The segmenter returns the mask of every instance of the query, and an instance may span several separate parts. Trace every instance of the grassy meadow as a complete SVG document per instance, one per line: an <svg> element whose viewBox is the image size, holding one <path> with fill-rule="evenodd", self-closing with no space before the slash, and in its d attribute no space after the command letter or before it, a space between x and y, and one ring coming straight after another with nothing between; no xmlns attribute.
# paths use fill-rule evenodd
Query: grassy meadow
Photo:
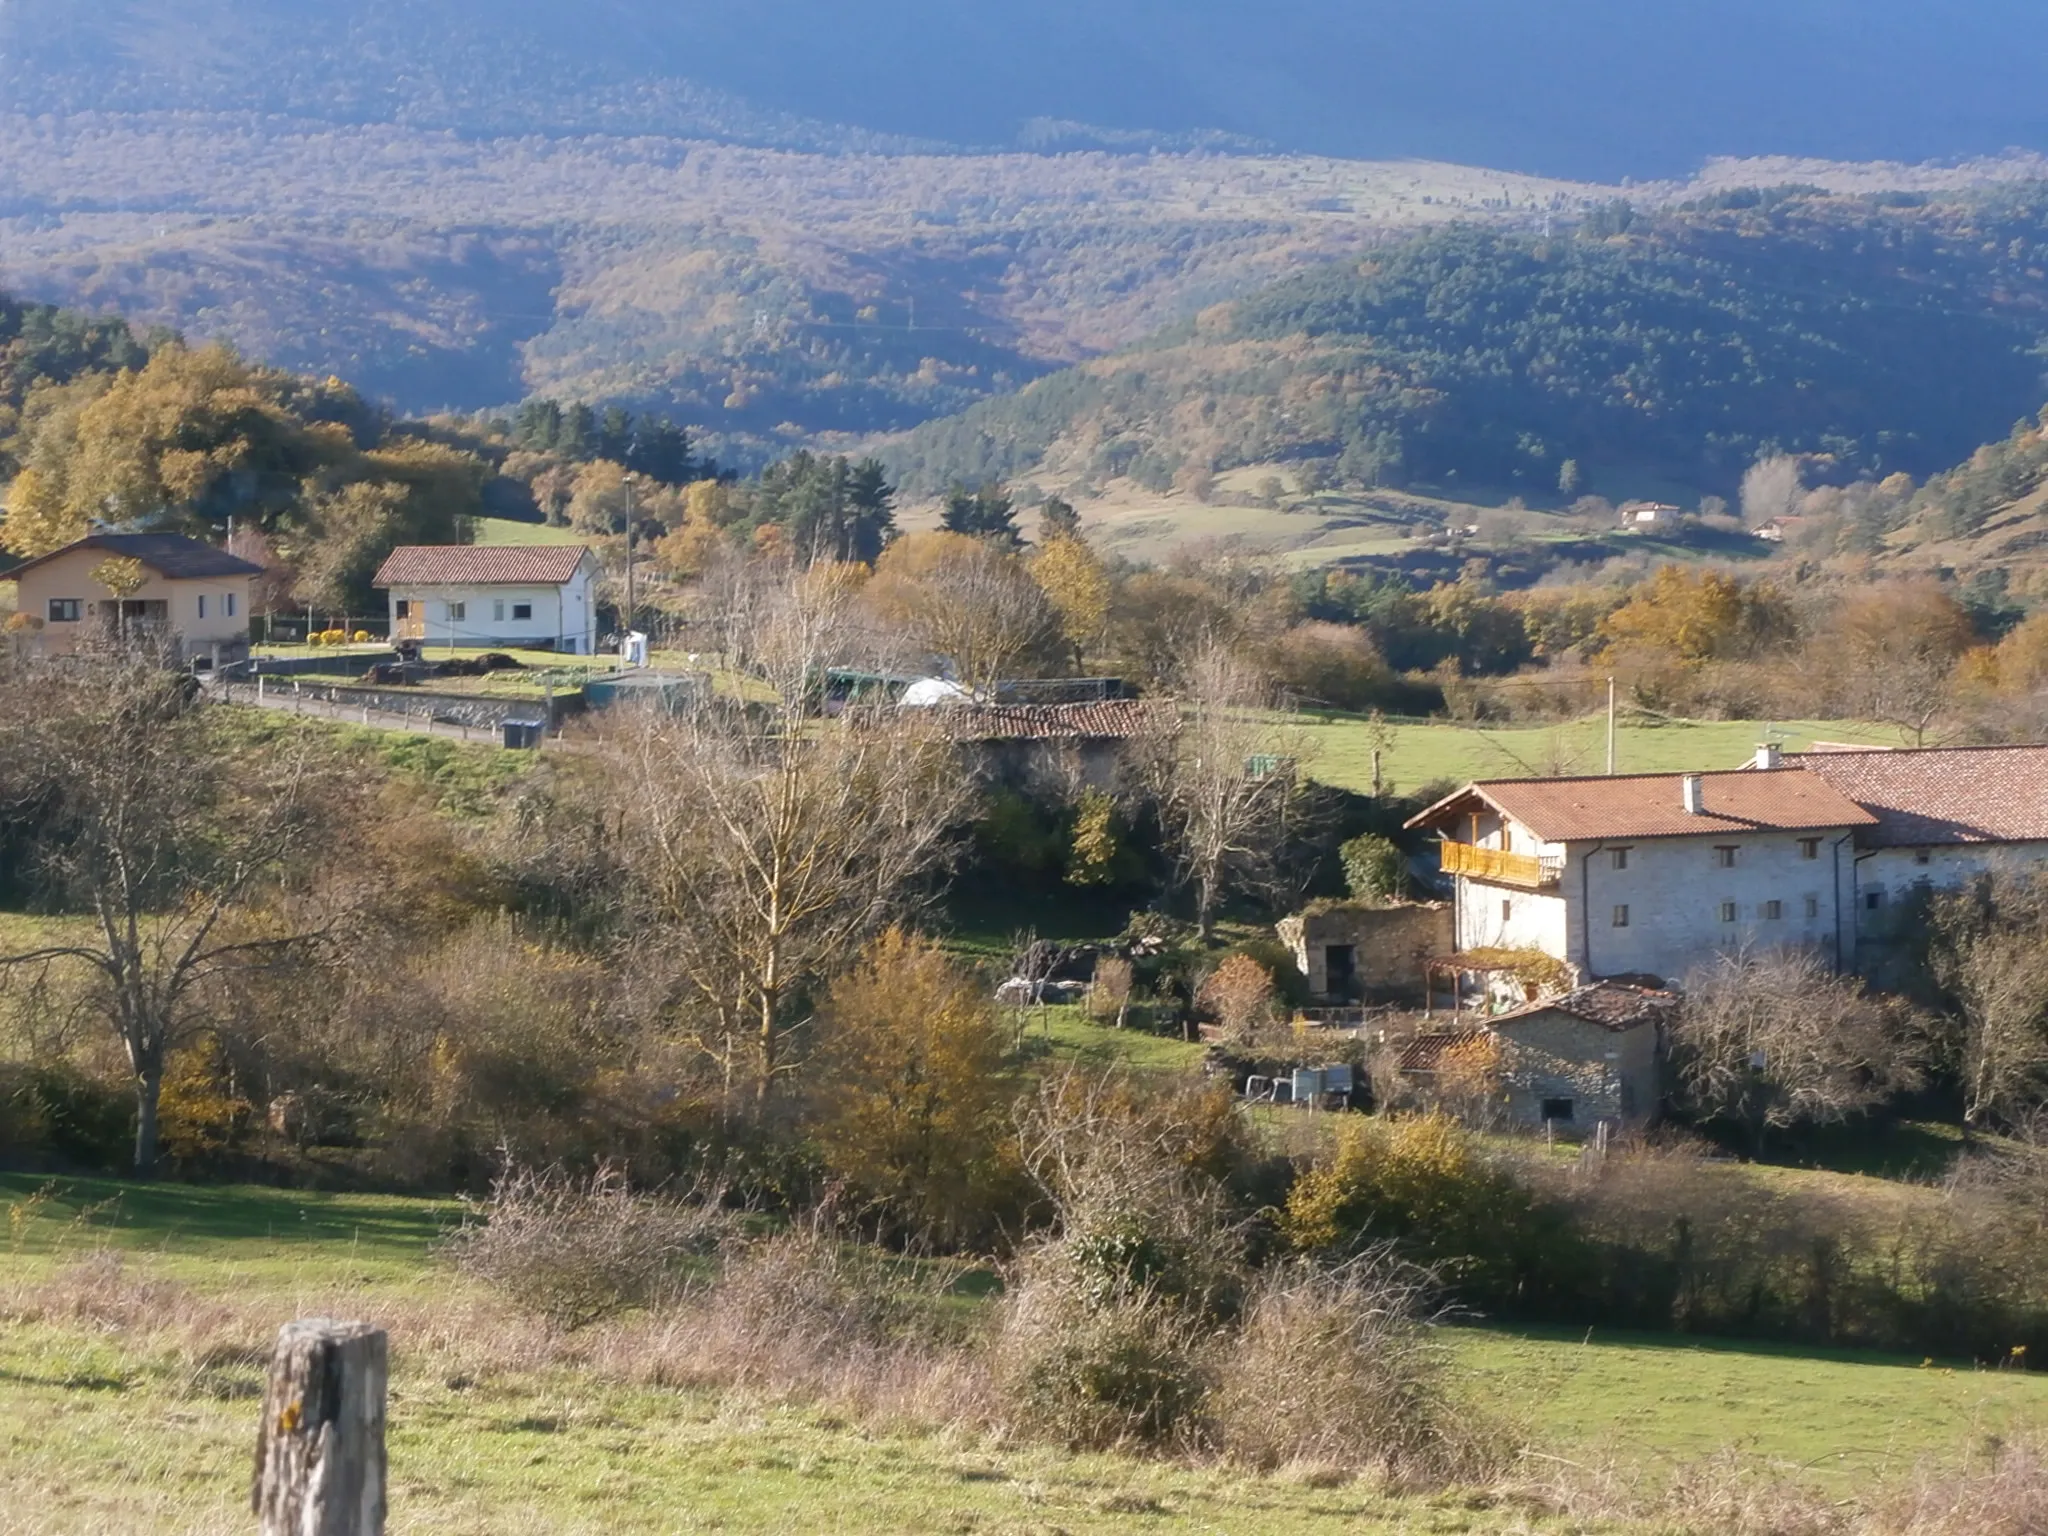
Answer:
<svg viewBox="0 0 2048 1536"><path fill-rule="evenodd" d="M1383 752L1382 771L1390 789L1406 791L1437 781L1600 774L1606 770L1606 721L1603 713L1560 724L1499 729L1440 720L1390 724L1391 746ZM1617 728L1617 771L1624 774L1739 768L1767 736L1790 752L1808 748L1817 740L1898 747L1898 731L1854 721L1751 722L1624 717ZM1358 717L1304 717L1298 724L1311 749L1306 771L1324 782L1361 792L1371 790L1374 730Z"/></svg>
<svg viewBox="0 0 2048 1536"><path fill-rule="evenodd" d="M1995 1437L2048 1427L2048 1379L1945 1364L1649 1337L1459 1327L1445 1332L1454 1389L1523 1430L1533 1447L1521 1482L1482 1492L1410 1496L1296 1467L1264 1474L1206 1464L1066 1453L993 1435L855 1417L834 1406L665 1376L609 1325L558 1336L436 1263L431 1248L461 1213L446 1200L0 1176L7 1253L0 1280L0 1530L16 1536L149 1530L166 1535L239 1529L268 1337L283 1320L320 1313L374 1319L393 1331L393 1532L1154 1531L1517 1533L1657 1530L1555 1488L1567 1472L1598 1484L1610 1469L1655 1481L1731 1451L1822 1492L1965 1457Z"/></svg>

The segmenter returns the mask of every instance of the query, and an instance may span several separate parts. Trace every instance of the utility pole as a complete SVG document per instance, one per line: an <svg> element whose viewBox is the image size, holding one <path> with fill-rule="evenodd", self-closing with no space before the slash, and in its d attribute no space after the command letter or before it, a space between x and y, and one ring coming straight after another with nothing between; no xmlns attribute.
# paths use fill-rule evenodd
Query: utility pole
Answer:
<svg viewBox="0 0 2048 1536"><path fill-rule="evenodd" d="M1616 680L1611 674L1607 682L1607 705L1606 774L1613 777L1617 771L1617 707Z"/></svg>
<svg viewBox="0 0 2048 1536"><path fill-rule="evenodd" d="M634 538L635 503L632 480L629 476L624 483L627 501L625 569L626 596L620 643L620 666L622 672L629 663L635 603Z"/></svg>

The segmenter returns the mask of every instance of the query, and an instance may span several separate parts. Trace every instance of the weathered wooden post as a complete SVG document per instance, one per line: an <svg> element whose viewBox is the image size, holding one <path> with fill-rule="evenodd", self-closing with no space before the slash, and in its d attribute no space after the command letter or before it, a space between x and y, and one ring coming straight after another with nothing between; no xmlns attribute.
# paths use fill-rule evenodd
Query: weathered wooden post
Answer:
<svg viewBox="0 0 2048 1536"><path fill-rule="evenodd" d="M261 1536L383 1536L386 1514L385 1428L388 1352L386 1332L366 1324L306 1318L286 1325L279 1332L270 1370L259 1437L252 1500Z"/></svg>

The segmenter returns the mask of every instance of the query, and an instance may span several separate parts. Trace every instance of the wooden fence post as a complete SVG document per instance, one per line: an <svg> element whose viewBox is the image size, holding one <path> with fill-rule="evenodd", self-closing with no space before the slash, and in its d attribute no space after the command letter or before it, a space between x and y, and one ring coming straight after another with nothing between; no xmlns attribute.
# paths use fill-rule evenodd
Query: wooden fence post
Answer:
<svg viewBox="0 0 2048 1536"><path fill-rule="evenodd" d="M285 1325L279 1332L270 1369L258 1445L252 1498L261 1536L383 1536L386 1513L385 1431L388 1348L386 1332L366 1324L307 1318Z"/></svg>

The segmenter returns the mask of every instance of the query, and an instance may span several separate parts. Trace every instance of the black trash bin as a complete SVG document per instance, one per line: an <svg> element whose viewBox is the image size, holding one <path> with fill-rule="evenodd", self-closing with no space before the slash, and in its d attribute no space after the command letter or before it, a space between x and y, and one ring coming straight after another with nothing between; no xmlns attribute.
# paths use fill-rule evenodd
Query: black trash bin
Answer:
<svg viewBox="0 0 2048 1536"><path fill-rule="evenodd" d="M531 750L537 749L541 746L546 724L541 721L519 720L507 720L503 721L503 746L508 749Z"/></svg>

